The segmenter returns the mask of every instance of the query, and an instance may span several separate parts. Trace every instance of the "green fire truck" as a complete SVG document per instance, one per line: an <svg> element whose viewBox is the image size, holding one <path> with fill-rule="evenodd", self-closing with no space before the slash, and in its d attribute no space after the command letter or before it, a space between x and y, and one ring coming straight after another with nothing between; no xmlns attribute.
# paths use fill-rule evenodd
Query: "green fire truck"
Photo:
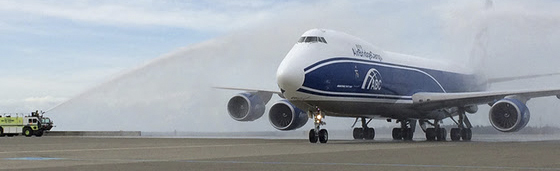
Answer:
<svg viewBox="0 0 560 171"><path fill-rule="evenodd" d="M44 112L39 113L39 111L30 113L32 114L28 116L17 116L19 115L14 116L3 114L5 115L0 116L0 137L9 136L25 135L26 137L30 137L34 135L38 137L42 136L45 131L49 131L53 126L53 122L47 117L43 117Z"/></svg>

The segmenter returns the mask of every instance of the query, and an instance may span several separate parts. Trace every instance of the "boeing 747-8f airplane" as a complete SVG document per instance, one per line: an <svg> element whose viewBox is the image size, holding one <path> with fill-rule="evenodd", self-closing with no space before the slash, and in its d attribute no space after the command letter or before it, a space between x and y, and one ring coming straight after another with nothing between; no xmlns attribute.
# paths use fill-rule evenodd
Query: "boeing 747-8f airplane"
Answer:
<svg viewBox="0 0 560 171"><path fill-rule="evenodd" d="M270 100L272 95L276 94L283 98L270 107L269 120L273 127L279 130L294 130L300 128L307 123L308 118L312 118L315 126L309 133L309 141L313 143L317 142L326 143L328 139L327 129L321 129L325 116L351 117L361 121L361 128L354 128L352 136L356 139L374 139L375 130L367 126L372 119L387 119L401 124L401 128L393 128L392 135L394 139L412 140L416 123L419 123L429 141L446 141L447 131L440 127L440 121L447 118L453 119L457 127L450 130L450 137L452 141L472 140L471 124L465 113L476 113L480 104L490 104L489 120L494 128L503 132L515 132L525 127L531 117L526 103L530 98L560 95L560 89L505 91L486 91L488 83L493 81L482 77L472 70L456 65L382 50L365 41L353 36L333 30L313 29L304 33L283 60L277 71L277 83L280 91L255 90L247 89L225 88L246 91L231 98L227 106L230 116L237 121L252 121L261 117L265 111L265 106ZM511 79L511 78L492 79L502 81Z"/></svg>

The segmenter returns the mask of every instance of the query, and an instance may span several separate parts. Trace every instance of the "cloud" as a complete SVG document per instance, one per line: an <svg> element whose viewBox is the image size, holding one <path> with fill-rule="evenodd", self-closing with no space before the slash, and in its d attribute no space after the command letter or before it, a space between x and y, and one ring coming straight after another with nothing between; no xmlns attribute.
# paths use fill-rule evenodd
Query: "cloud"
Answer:
<svg viewBox="0 0 560 171"><path fill-rule="evenodd" d="M60 102L68 99L64 98L58 98L50 96L46 96L44 97L31 97L27 98L24 100L25 102L36 103L45 103L56 102Z"/></svg>
<svg viewBox="0 0 560 171"><path fill-rule="evenodd" d="M2 73L1 79L3 84L0 84L0 88L2 91L2 99L24 99L37 96L42 97L46 97L50 96L55 97L63 97L68 98L75 96L76 92L84 91L87 87L91 87L100 82L108 78L108 75L110 75L122 72L123 68L117 67L100 67L98 68L92 68L73 71L58 71L52 72L42 71L38 68L26 69L15 69L12 71ZM0 108L7 107L0 105ZM49 108L53 106L45 106Z"/></svg>
<svg viewBox="0 0 560 171"><path fill-rule="evenodd" d="M271 5L270 2L262 1L247 2L245 1L236 2L222 1L217 2L209 1L205 2L191 1L128 1L124 2L106 1L73 1L0 1L0 11L16 13L18 15L24 14L33 16L25 19L36 18L51 17L69 20L76 22L80 22L127 27L148 26L146 27L159 26L185 28L202 31L225 31L242 27L262 20L274 14L275 8L281 8L287 4L294 4L292 3L284 3L276 5Z"/></svg>
<svg viewBox="0 0 560 171"><path fill-rule="evenodd" d="M0 106L2 106L0 113L24 113L26 114L36 110L44 110L68 100L68 98L60 97L47 96L43 96L41 97L29 97L24 99L14 100L4 100L0 101Z"/></svg>

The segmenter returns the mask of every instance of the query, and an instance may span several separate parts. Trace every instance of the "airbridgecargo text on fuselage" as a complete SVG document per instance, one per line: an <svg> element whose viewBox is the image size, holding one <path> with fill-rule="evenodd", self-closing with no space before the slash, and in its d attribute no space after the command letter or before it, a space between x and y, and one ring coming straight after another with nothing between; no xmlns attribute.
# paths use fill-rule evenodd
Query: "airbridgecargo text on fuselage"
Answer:
<svg viewBox="0 0 560 171"><path fill-rule="evenodd" d="M352 49L354 56L358 56L370 59L371 60L375 60L382 61L382 57L378 54L374 53L371 51L367 51L363 50L362 46L360 45L356 45L356 48L352 48Z"/></svg>

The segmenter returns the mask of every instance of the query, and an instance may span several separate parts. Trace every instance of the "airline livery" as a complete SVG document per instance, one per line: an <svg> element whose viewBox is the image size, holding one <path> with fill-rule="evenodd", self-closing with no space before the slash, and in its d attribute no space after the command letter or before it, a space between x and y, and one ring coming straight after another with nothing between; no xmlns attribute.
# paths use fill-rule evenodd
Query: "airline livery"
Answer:
<svg viewBox="0 0 560 171"><path fill-rule="evenodd" d="M487 79L471 69L448 63L407 55L382 50L359 38L340 32L322 29L313 29L304 33L283 60L277 71L277 83L280 91L256 90L232 88L224 88L247 91L231 98L227 106L230 116L237 121L252 121L260 118L265 113L265 106L275 93L284 99L272 105L269 111L269 120L273 127L279 130L293 130L303 127L311 117L315 126L309 133L309 142L314 143L318 142L325 143L329 140L327 129L321 129L325 116L348 117L356 118L356 123L361 120L361 128L354 128L352 136L356 139L375 139L375 130L367 126L372 119L386 119L390 122L394 121L401 124L400 128L393 128L392 137L396 140L412 140L417 122L424 132L428 141L445 141L447 137L447 129L440 127L441 120L451 118L458 127L450 130L450 138L454 141L469 141L472 137L471 124L466 113L476 113L480 104L490 104L489 120L494 128L503 132L515 132L525 127L531 115L525 103L531 98L549 96L556 96L560 98L560 89L504 91L485 91L489 83L493 82L511 80L516 78L507 78Z"/></svg>

